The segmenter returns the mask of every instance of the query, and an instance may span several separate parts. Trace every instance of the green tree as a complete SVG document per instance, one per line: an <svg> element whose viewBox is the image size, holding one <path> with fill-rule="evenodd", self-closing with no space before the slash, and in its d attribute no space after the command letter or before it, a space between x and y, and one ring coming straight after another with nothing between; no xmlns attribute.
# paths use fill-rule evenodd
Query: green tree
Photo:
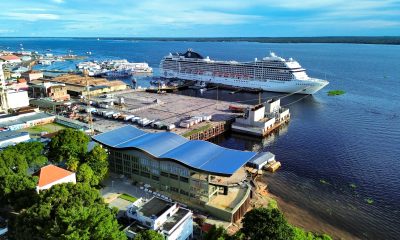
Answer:
<svg viewBox="0 0 400 240"><path fill-rule="evenodd" d="M30 167L34 169L43 165L47 162L47 158L43 155L44 145L38 142L30 142L28 143L22 143L12 146L6 148L0 152L0 203L3 205L11 205L16 210L31 206L34 202L36 195L35 189L37 181L37 177L33 177L27 174Z"/></svg>
<svg viewBox="0 0 400 240"><path fill-rule="evenodd" d="M302 229L297 227L293 227L293 229L294 235L293 240L331 240L333 239L329 236L325 234L319 235L321 234L315 234L311 232L307 232Z"/></svg>
<svg viewBox="0 0 400 240"><path fill-rule="evenodd" d="M247 239L256 240L284 240L293 239L294 235L293 230L286 220L283 215L278 209L272 208L257 208L250 211L244 216L243 223L243 227L241 230Z"/></svg>
<svg viewBox="0 0 400 240"><path fill-rule="evenodd" d="M97 180L99 179L94 176L94 173L91 167L86 163L80 165L77 173L77 181L80 182L88 183L89 185L94 186L98 185L99 182Z"/></svg>
<svg viewBox="0 0 400 240"><path fill-rule="evenodd" d="M108 159L108 155L106 151L99 145L96 145L87 155L86 153L85 161L90 167L92 169L97 182L96 185L98 185L101 181L105 179L108 173L108 165L109 167Z"/></svg>
<svg viewBox="0 0 400 240"><path fill-rule="evenodd" d="M27 239L85 239L89 240L94 239L120 240L126 239L125 233L119 230L119 225L115 218L116 212L110 209L103 201L98 191L92 188L87 184L78 183L74 184L69 183L56 185L49 189L40 193L38 201L31 207L17 216L16 221L11 224L10 230L11 238L24 240Z"/></svg>
<svg viewBox="0 0 400 240"><path fill-rule="evenodd" d="M52 140L49 144L49 157L52 161L56 162L60 162L67 161L72 158L81 159L83 158L87 151L87 146L90 140L90 139L84 132L67 128L60 131Z"/></svg>
<svg viewBox="0 0 400 240"><path fill-rule="evenodd" d="M7 174L9 175L0 176L0 205L11 205L15 210L19 210L30 206L34 203L37 196L36 191L37 177L33 177L25 175L19 174Z"/></svg>
<svg viewBox="0 0 400 240"><path fill-rule="evenodd" d="M3 176L12 172L15 173L27 174L27 171L29 167L37 168L42 166L46 164L47 160L43 153L44 145L38 142L30 142L28 143L22 143L12 146L6 148L0 152L0 176Z"/></svg>
<svg viewBox="0 0 400 240"><path fill-rule="evenodd" d="M227 238L228 236L227 232L226 231L223 227L219 226L213 225L205 235L203 239L206 240L223 240Z"/></svg>
<svg viewBox="0 0 400 240"><path fill-rule="evenodd" d="M164 236L157 232L153 230L146 230L141 232L140 231L137 235L136 233L134 240L165 240Z"/></svg>
<svg viewBox="0 0 400 240"><path fill-rule="evenodd" d="M65 163L67 167L68 170L76 172L78 170L80 163L80 159L78 159L78 158L74 156L70 156L66 161Z"/></svg>

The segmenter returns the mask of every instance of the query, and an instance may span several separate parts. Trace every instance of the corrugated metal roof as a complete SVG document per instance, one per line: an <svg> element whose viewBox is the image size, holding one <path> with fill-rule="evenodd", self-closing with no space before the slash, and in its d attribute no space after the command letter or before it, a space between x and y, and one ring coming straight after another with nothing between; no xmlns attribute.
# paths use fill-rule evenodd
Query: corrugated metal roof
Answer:
<svg viewBox="0 0 400 240"><path fill-rule="evenodd" d="M252 158L250 162L255 164L260 165L264 164L270 160L275 158L275 155L270 152L259 152L253 159Z"/></svg>
<svg viewBox="0 0 400 240"><path fill-rule="evenodd" d="M172 159L189 167L203 171L224 175L231 175L246 163L254 157L257 153L253 152L235 150L224 148L209 142L196 140L191 141L179 135L170 132L156 133L148 133L129 125L108 132L93 136L94 140L112 148L123 149L133 148L141 150L159 159Z"/></svg>
<svg viewBox="0 0 400 240"><path fill-rule="evenodd" d="M6 116L0 119L0 127L3 128L7 128L7 127L19 124L24 124L28 122L52 117L54 116L46 113L40 113L42 112L39 113L33 113L23 114L15 116Z"/></svg>
<svg viewBox="0 0 400 240"><path fill-rule="evenodd" d="M3 141L16 138L19 137L29 135L29 133L28 132L24 132L8 131L3 131L1 132L0 133L0 141Z"/></svg>

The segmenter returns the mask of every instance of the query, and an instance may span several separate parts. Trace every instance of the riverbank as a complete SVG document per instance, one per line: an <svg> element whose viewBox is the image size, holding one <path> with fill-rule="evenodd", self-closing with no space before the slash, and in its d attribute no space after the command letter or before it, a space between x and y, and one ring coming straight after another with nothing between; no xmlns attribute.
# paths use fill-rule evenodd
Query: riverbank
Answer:
<svg viewBox="0 0 400 240"><path fill-rule="evenodd" d="M257 184L256 199L253 203L253 207L266 207L271 199L275 200L278 204L278 208L283 212L286 218L291 225L302 228L306 231L311 231L317 233L324 233L330 235L334 239L361 239L356 236L344 230L330 224L328 222L294 203L287 201L272 193L268 190L268 186L267 182L264 177L259 177L256 181Z"/></svg>
<svg viewBox="0 0 400 240"><path fill-rule="evenodd" d="M277 196L269 192L269 197L277 201L279 209L283 212L285 216L289 223L297 227L303 228L307 231L309 231L321 233L325 233L329 235L335 239L361 239L348 232L338 228L332 225L315 215L300 207L293 203L288 202Z"/></svg>

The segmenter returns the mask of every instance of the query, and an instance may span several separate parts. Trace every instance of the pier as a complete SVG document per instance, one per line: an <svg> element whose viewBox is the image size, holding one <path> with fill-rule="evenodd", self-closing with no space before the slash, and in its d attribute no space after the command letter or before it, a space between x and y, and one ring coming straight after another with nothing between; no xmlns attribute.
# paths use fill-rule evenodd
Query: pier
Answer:
<svg viewBox="0 0 400 240"><path fill-rule="evenodd" d="M141 129L151 132L161 132L167 130L163 128L159 126L168 126L175 125L169 131L179 134L191 140L207 140L217 136L231 129L231 124L241 113L235 113L228 110L230 103L228 102L187 96L170 93L152 93L144 91L129 90L113 93L107 101L118 101L117 99L123 99L123 104L108 105L107 108L97 108L97 112L104 111L113 112L115 116L120 115L116 119L95 114L96 121L94 121L95 128L109 130L128 124L132 124ZM180 123L199 116L210 116L210 118L186 127L181 127ZM133 114L137 118L150 120L153 123L143 126L137 122L126 121L122 118ZM91 100L100 102L106 100L98 97Z"/></svg>

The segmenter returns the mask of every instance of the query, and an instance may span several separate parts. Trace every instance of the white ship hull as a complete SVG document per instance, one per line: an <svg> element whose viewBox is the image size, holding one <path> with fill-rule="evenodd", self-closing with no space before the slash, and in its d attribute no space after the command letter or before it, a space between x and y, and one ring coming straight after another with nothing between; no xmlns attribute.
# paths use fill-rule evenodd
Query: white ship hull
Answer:
<svg viewBox="0 0 400 240"><path fill-rule="evenodd" d="M163 73L163 77L169 79L175 79L197 81L202 81L206 83L210 83L219 84L240 88L257 89L265 91L278 92L288 93L309 94L313 94L315 93L327 85L329 82L325 80L311 78L306 80L293 80L285 81L262 79L263 80L251 79L241 79L225 77L221 77L212 75L180 73L174 71L161 69L161 73Z"/></svg>

